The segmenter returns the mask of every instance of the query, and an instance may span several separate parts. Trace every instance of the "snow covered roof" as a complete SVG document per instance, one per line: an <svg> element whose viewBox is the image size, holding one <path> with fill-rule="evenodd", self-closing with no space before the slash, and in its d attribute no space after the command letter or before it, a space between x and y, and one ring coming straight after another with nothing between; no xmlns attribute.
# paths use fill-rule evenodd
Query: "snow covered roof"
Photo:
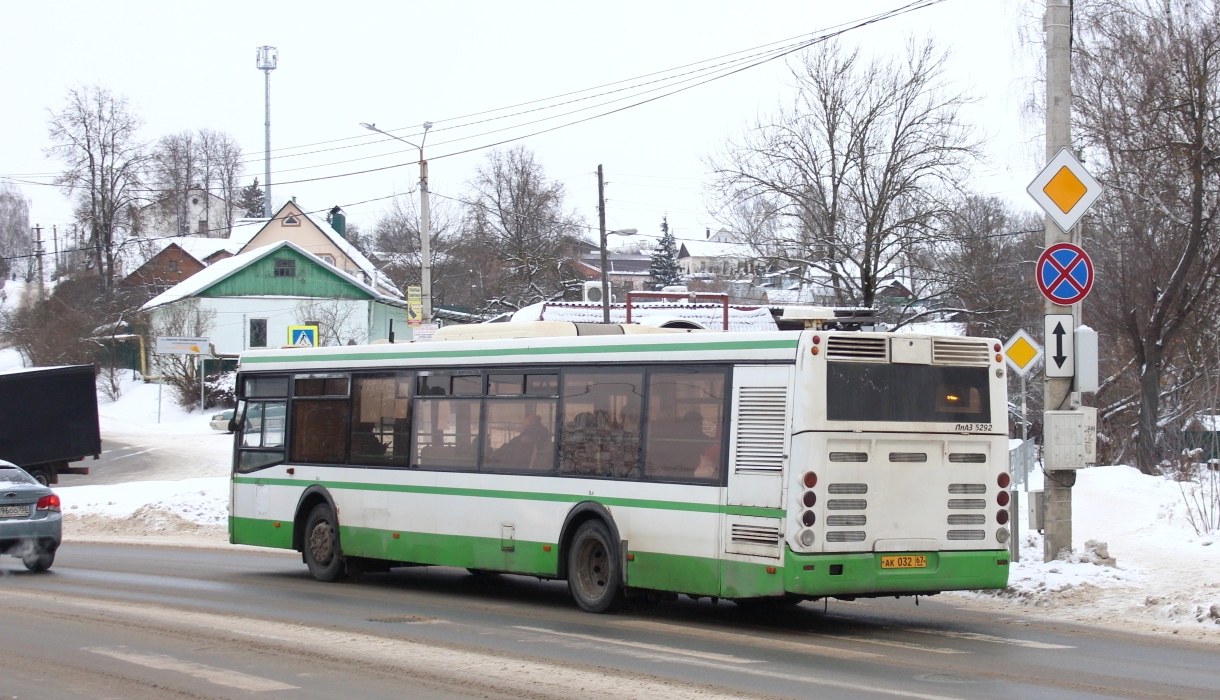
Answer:
<svg viewBox="0 0 1220 700"><path fill-rule="evenodd" d="M681 245L678 257L747 259L755 256L751 245L739 243L728 243L705 240L685 240L679 241Z"/></svg>
<svg viewBox="0 0 1220 700"><path fill-rule="evenodd" d="M229 240L236 245L235 252L243 247L265 226L269 219L265 218L242 218L235 221L231 230Z"/></svg>
<svg viewBox="0 0 1220 700"><path fill-rule="evenodd" d="M177 245L188 254L202 263L207 258L221 251L227 251L235 254L241 247L228 238L212 238L193 236L179 236L165 239L162 242L161 251L172 245Z"/></svg>
<svg viewBox="0 0 1220 700"><path fill-rule="evenodd" d="M674 304L659 302L655 303L632 304L632 322L647 325L662 325L665 321L680 320L692 321L709 330L722 330L723 306L716 304ZM602 323L603 311L601 305L573 302L550 302L531 305L519 310L512 315L511 321L561 321L587 323ZM729 331L776 331L778 328L768 308L736 306L729 307ZM610 306L611 323L626 323L625 305L619 304Z"/></svg>
<svg viewBox="0 0 1220 700"><path fill-rule="evenodd" d="M1220 414L1198 414L1191 419L1187 424L1185 430L1196 430L1206 432L1215 432L1220 431Z"/></svg>
<svg viewBox="0 0 1220 700"><path fill-rule="evenodd" d="M343 236L338 233L324 218L319 216L316 212L312 215L302 209L302 213L337 247L354 263L375 282L376 286L383 288L382 294L387 292L396 297L402 297L403 294L386 275L376 268L372 262Z"/></svg>
<svg viewBox="0 0 1220 700"><path fill-rule="evenodd" d="M350 274L327 264L291 241L285 240L216 262L171 288L153 298L140 308L146 311L158 307L174 303L198 294L220 281L247 267L257 261L287 246L300 254L316 259L318 264L379 300L400 304L400 300L384 294Z"/></svg>

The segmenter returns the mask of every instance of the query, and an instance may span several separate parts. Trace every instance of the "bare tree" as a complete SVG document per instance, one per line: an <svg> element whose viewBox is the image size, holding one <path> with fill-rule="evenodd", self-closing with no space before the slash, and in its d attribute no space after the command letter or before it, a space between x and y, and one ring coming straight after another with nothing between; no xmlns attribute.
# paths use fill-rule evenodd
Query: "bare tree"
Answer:
<svg viewBox="0 0 1220 700"><path fill-rule="evenodd" d="M1215 297L1220 250L1214 225L1220 204L1220 4L1215 0L1098 0L1077 5L1074 89L1080 139L1107 191L1088 232L1099 282L1087 308L1106 333L1126 344L1129 361L1119 361L1109 369L1117 374L1108 392L1098 392L1112 432L1136 434L1136 465L1146 473L1156 472L1162 455L1163 400L1174 397L1173 384L1189 379L1173 361L1200 324L1200 310ZM1134 410L1139 416L1132 427L1129 417Z"/></svg>
<svg viewBox="0 0 1220 700"><path fill-rule="evenodd" d="M207 337L212 329L216 315L215 310L202 308L198 299L190 299L155 309L150 327L150 336L185 337ZM179 405L186 408L195 404L200 394L199 360L194 355L154 355L154 365L163 382L169 384Z"/></svg>
<svg viewBox="0 0 1220 700"><path fill-rule="evenodd" d="M367 247L366 255L376 262L399 289L420 284L420 224L418 196L408 194L395 197L391 202L390 208L379 218L363 245ZM471 282L471 275L451 253L458 236L460 218L451 201L434 195L430 203L430 237L433 271L433 306L456 304L469 305L469 294L464 294Z"/></svg>
<svg viewBox="0 0 1220 700"><path fill-rule="evenodd" d="M297 303L296 314L300 323L318 324L318 346L338 346L352 344L363 344L367 338L366 316L364 304L356 300L337 297L333 298L310 298Z"/></svg>
<svg viewBox="0 0 1220 700"><path fill-rule="evenodd" d="M208 225L209 235L229 235L235 219L240 195L240 181L244 168L241 149L236 140L228 133L207 129L199 129L198 138L202 160L202 187L211 195L216 195L224 200L224 221L209 221Z"/></svg>
<svg viewBox="0 0 1220 700"><path fill-rule="evenodd" d="M210 199L203 211L204 230L209 235L223 236L229 234L240 207L241 189L240 180L244 167L241 150L235 139L227 133L208 129L200 129L165 136L159 139L151 150L149 177L159 192L154 205L161 220L175 221L175 235L191 233L190 200L201 191L224 200L224 220L213 220Z"/></svg>
<svg viewBox="0 0 1220 700"><path fill-rule="evenodd" d="M19 272L28 282L35 276L36 268L34 257L22 257L34 254L35 242L30 228L29 213L29 203L17 186L8 183L0 182L0 281L8 277L10 272Z"/></svg>
<svg viewBox="0 0 1220 700"><path fill-rule="evenodd" d="M55 181L78 200L77 217L89 233L89 246L94 248L94 261L106 289L114 282L116 238L130 228L131 210L138 198L142 172L146 162L145 147L136 134L142 123L132 110L125 97L112 94L108 89L95 85L69 89L65 106L50 115L49 134L53 144L46 153L62 161L66 168Z"/></svg>
<svg viewBox="0 0 1220 700"><path fill-rule="evenodd" d="M156 208L160 219L175 222L174 235L189 234L189 204L190 190L199 184L199 149L193 132L185 131L180 133L163 136L151 147L148 173L150 182L158 192L152 207Z"/></svg>
<svg viewBox="0 0 1220 700"><path fill-rule="evenodd" d="M945 218L938 234L914 260L919 274L938 278L945 302L961 309L957 315L968 323L970 334L1006 338L1019 329L1032 331L1042 322L1042 299L1032 284L1033 268L1042 249L1043 227L1041 219L1034 214L1016 212L999 198L973 195L966 197L955 205L953 213Z"/></svg>
<svg viewBox="0 0 1220 700"><path fill-rule="evenodd" d="M733 212L760 260L777 270L794 270L808 283L829 288L837 304L874 305L883 282L907 270L918 250L934 233L966 175L964 166L976 156L976 146L958 113L968 98L948 87L943 76L947 56L929 42L909 42L904 60L863 60L858 53L831 42L817 46L791 67L796 89L791 105L761 118L739 139L709 162L718 179L710 194L728 212Z"/></svg>
<svg viewBox="0 0 1220 700"><path fill-rule="evenodd" d="M560 182L549 180L533 152L521 145L505 150L493 150L468 184L472 195L466 205L466 219L462 238L454 248L454 255L466 261L469 269L480 271L477 284L482 289L480 310L511 311L533 303L562 298L580 284L572 263L572 249L580 227L577 216L566 209L564 188Z"/></svg>

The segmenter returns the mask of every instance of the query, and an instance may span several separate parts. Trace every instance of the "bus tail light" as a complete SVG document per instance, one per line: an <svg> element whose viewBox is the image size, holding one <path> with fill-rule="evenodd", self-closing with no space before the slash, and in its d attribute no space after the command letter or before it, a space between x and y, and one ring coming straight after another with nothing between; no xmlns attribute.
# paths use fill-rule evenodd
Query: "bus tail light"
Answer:
<svg viewBox="0 0 1220 700"><path fill-rule="evenodd" d="M1010 536L1008 528L1000 527L1002 528L998 528L995 534L997 542L1003 544L1007 542Z"/></svg>
<svg viewBox="0 0 1220 700"><path fill-rule="evenodd" d="M815 540L815 533L811 530L806 529L801 532L799 536L799 540L802 545L808 547L813 545Z"/></svg>
<svg viewBox="0 0 1220 700"><path fill-rule="evenodd" d="M810 510L807 510L802 514L801 519L802 523L807 527L812 527L816 522L816 516L814 512Z"/></svg>
<svg viewBox="0 0 1220 700"><path fill-rule="evenodd" d="M803 474L803 483L805 487L810 489L815 487L817 482L817 477L816 473L810 471Z"/></svg>
<svg viewBox="0 0 1220 700"><path fill-rule="evenodd" d="M1011 482L1011 478L1007 472L1003 472L998 475L997 481L998 485L1001 489L1005 489L1009 486Z"/></svg>
<svg viewBox="0 0 1220 700"><path fill-rule="evenodd" d="M37 501L36 510L41 511L52 511L57 512L61 510L61 502L59 496L55 494L51 494L49 495L43 496Z"/></svg>
<svg viewBox="0 0 1220 700"><path fill-rule="evenodd" d="M1009 519L1009 514L1007 510L1003 509L996 512L996 519L997 523L1003 525L1007 523Z"/></svg>
<svg viewBox="0 0 1220 700"><path fill-rule="evenodd" d="M802 502L806 508L811 508L815 505L817 500L816 495L813 491L808 491L803 494Z"/></svg>
<svg viewBox="0 0 1220 700"><path fill-rule="evenodd" d="M998 492L997 497L997 501L998 505L1003 506L1007 506L1010 501L1010 496L1008 491L1003 490Z"/></svg>

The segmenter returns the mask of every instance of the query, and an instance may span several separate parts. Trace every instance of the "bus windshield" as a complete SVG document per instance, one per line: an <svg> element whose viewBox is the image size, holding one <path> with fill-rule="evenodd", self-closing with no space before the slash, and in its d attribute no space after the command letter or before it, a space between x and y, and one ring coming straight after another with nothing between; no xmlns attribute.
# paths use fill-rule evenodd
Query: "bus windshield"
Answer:
<svg viewBox="0 0 1220 700"><path fill-rule="evenodd" d="M847 362L828 362L826 387L827 419L849 421L991 423L988 368L979 367L960 367L906 364L882 364Z"/></svg>

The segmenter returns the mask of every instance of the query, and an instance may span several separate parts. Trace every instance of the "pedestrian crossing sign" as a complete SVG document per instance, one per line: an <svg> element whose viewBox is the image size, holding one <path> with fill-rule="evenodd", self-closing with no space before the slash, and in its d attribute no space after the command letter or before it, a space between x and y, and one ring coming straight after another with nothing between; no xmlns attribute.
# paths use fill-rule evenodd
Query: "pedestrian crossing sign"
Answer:
<svg viewBox="0 0 1220 700"><path fill-rule="evenodd" d="M318 343L318 326L314 325L298 325L288 327L288 345L292 347L317 347Z"/></svg>

